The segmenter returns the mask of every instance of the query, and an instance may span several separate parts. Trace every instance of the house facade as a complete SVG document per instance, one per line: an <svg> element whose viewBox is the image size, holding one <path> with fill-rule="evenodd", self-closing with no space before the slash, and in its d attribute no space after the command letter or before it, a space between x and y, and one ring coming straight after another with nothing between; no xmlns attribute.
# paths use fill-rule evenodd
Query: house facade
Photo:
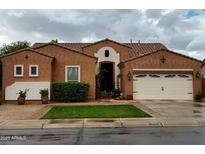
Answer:
<svg viewBox="0 0 205 154"><path fill-rule="evenodd" d="M2 88L3 98L6 100L16 100L18 96L16 93L20 90L29 89L27 100L39 100L40 98L39 90L46 88L50 89L51 83L71 81L87 82L90 84L89 97L91 99L96 99L96 75L103 71L105 72L104 76L100 82L100 91L105 91L110 92L116 89L120 89L123 93L125 98L134 99L177 99L192 100L196 94L200 93L202 89L200 74L202 63L200 60L177 53L169 50L162 43L120 43L109 39L105 39L94 43L36 43L30 48L24 49L0 58L3 66L3 83Z"/></svg>

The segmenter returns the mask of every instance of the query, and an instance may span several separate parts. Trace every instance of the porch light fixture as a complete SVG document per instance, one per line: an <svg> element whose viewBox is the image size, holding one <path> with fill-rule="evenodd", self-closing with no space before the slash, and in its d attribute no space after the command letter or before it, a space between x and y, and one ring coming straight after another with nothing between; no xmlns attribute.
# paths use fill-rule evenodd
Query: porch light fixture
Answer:
<svg viewBox="0 0 205 154"><path fill-rule="evenodd" d="M129 71L127 75L128 81L131 81L132 77L132 75L130 71Z"/></svg>
<svg viewBox="0 0 205 154"><path fill-rule="evenodd" d="M160 60L162 63L165 63L166 59L163 55Z"/></svg>
<svg viewBox="0 0 205 154"><path fill-rule="evenodd" d="M201 77L201 73L198 71L196 74L196 78L200 79Z"/></svg>

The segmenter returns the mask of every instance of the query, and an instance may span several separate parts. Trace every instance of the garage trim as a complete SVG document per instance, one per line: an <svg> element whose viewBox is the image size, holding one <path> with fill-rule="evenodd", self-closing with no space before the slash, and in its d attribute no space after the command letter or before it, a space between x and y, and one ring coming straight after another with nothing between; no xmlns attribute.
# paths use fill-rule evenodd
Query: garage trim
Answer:
<svg viewBox="0 0 205 154"><path fill-rule="evenodd" d="M133 69L132 73L135 74L139 74L143 73L150 74L154 73L157 74L170 74L174 73L178 74L176 73L183 74L191 74L193 73L193 69Z"/></svg>

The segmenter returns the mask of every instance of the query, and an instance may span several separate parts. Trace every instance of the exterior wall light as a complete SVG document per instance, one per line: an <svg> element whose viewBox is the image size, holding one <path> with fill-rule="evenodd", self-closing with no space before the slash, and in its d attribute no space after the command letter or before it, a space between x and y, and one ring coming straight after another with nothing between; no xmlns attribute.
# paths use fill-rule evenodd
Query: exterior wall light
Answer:
<svg viewBox="0 0 205 154"><path fill-rule="evenodd" d="M127 75L128 81L131 81L132 79L132 73L129 71Z"/></svg>
<svg viewBox="0 0 205 154"><path fill-rule="evenodd" d="M196 78L200 79L201 77L201 73L198 71L196 74Z"/></svg>

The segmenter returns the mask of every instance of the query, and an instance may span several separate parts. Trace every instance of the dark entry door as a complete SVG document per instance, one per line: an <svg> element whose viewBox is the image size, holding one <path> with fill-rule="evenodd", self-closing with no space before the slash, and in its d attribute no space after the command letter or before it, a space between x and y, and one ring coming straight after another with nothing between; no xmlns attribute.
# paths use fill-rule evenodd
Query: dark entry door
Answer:
<svg viewBox="0 0 205 154"><path fill-rule="evenodd" d="M100 82L101 91L111 92L113 89L113 63L102 63L100 68L102 72L103 71L104 72L102 76L101 83Z"/></svg>

